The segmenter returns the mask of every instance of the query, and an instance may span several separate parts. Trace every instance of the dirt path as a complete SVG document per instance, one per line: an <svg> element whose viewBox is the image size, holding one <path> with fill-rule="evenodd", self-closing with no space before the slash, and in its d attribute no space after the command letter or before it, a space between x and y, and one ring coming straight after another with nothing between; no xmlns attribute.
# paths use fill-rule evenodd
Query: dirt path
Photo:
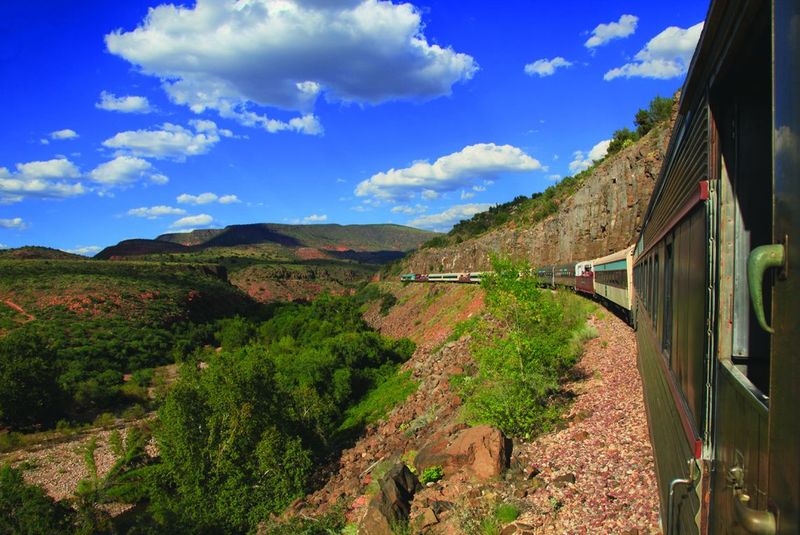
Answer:
<svg viewBox="0 0 800 535"><path fill-rule="evenodd" d="M519 457L529 470L539 470L538 479L546 484L524 500L532 508L518 520L533 527L534 533L588 533L649 534L661 533L658 527L658 512L659 508L652 450L649 439L641 382L636 363L637 348L633 332L624 322L604 311L599 320L591 320L601 335L587 343L585 353L576 371L586 379L567 385L578 396L569 414L570 422L565 429L540 437L533 442L518 446Z"/></svg>
<svg viewBox="0 0 800 535"><path fill-rule="evenodd" d="M7 306L26 317L25 323L32 321L36 319L33 315L24 310L21 306L8 299L3 301Z"/></svg>

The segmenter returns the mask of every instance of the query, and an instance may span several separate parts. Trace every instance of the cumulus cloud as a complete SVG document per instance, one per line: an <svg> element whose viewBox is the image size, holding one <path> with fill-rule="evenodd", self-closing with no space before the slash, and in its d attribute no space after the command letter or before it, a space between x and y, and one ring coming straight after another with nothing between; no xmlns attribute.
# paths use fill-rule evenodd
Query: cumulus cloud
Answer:
<svg viewBox="0 0 800 535"><path fill-rule="evenodd" d="M453 206L440 213L423 216L413 219L407 223L411 226L437 230L447 230L453 225L461 220L471 218L474 214L488 210L492 206L489 204L463 204Z"/></svg>
<svg viewBox="0 0 800 535"><path fill-rule="evenodd" d="M99 251L103 249L99 246L93 245L88 246L78 246L72 249L68 249L67 252L80 255L87 256L92 256L99 252Z"/></svg>
<svg viewBox="0 0 800 535"><path fill-rule="evenodd" d="M108 111L114 111L124 113L131 113L144 114L149 113L153 110L147 98L142 96L122 96L118 97L111 92L102 91L100 95L100 102L94 104L96 108Z"/></svg>
<svg viewBox="0 0 800 535"><path fill-rule="evenodd" d="M43 161L36 161L16 164L16 172L12 173L6 167L0 167L0 204L8 204L20 201L27 197L48 198L66 198L84 194L86 190L80 182L70 182L70 180L80 177L80 171L72 162L65 158L59 158Z"/></svg>
<svg viewBox="0 0 800 535"><path fill-rule="evenodd" d="M232 204L239 203L241 202L236 195L230 194L226 195L224 195L219 198L218 202L221 204Z"/></svg>
<svg viewBox="0 0 800 535"><path fill-rule="evenodd" d="M232 204L241 202L236 195L228 194L220 196L214 193L206 192L198 195L184 194L179 195L176 199L178 203L183 204L202 205L217 202L221 204Z"/></svg>
<svg viewBox="0 0 800 535"><path fill-rule="evenodd" d="M5 219L0 219L0 228L13 229L25 229L26 225L21 217L16 217L15 218Z"/></svg>
<svg viewBox="0 0 800 535"><path fill-rule="evenodd" d="M392 213L400 213L408 215L413 215L426 212L429 208L427 206L420 204L416 204L415 206L405 205L400 205L392 207L391 210Z"/></svg>
<svg viewBox="0 0 800 535"><path fill-rule="evenodd" d="M130 184L143 179L148 179L157 184L165 184L169 179L165 176L155 172L153 166L147 161L140 158L129 156L119 156L111 160L103 163L99 165L87 175L94 182L107 186L120 186Z"/></svg>
<svg viewBox="0 0 800 535"><path fill-rule="evenodd" d="M199 0L192 8L167 4L150 9L145 19L132 31L117 30L105 36L107 49L138 67L142 73L160 78L164 89L173 102L187 106L198 114L209 108L244 125L261 127L271 132L291 130L312 134L321 132L319 121L310 111L323 93L328 100L375 104L396 99L424 100L450 94L453 84L472 78L478 67L472 57L427 41L420 11L410 4L373 0L327 2L303 0L256 0L233 2ZM252 108L264 106L299 112L298 116L287 121L270 118Z"/></svg>
<svg viewBox="0 0 800 535"><path fill-rule="evenodd" d="M80 137L74 130L70 129L63 129L59 130L50 133L49 137L54 140L61 140L74 139Z"/></svg>
<svg viewBox="0 0 800 535"><path fill-rule="evenodd" d="M213 121L203 120L189 121L194 128L194 132L182 126L169 123L163 124L160 128L153 130L140 130L119 132L102 143L107 148L115 149L117 155L130 155L139 157L183 161L186 157L205 154L220 140L220 132Z"/></svg>
<svg viewBox="0 0 800 535"><path fill-rule="evenodd" d="M602 159L606 155L611 140L607 139L599 142L593 146L591 150L586 153L583 151L575 151L573 155L573 160L569 165L570 172L577 173L589 168L594 161Z"/></svg>
<svg viewBox="0 0 800 535"><path fill-rule="evenodd" d="M628 14L623 14L617 22L612 22L605 24L600 24L594 28L589 39L583 44L587 48L592 49L606 44L612 40L628 37L634 33L638 24L638 17Z"/></svg>
<svg viewBox="0 0 800 535"><path fill-rule="evenodd" d="M177 220L171 224L171 228L181 228L201 226L209 225L213 221L213 217L207 214L199 214L197 215L184 217Z"/></svg>
<svg viewBox="0 0 800 535"><path fill-rule="evenodd" d="M322 222L327 221L328 217L328 216L324 214L320 215L317 214L313 214L303 218L303 223L318 223Z"/></svg>
<svg viewBox="0 0 800 535"><path fill-rule="evenodd" d="M635 55L634 61L613 69L605 73L604 78L607 81L622 77L626 78L637 77L660 79L667 79L683 75L688 69L693 54L703 29L703 21L685 29L672 26L667 28L649 41L644 48Z"/></svg>
<svg viewBox="0 0 800 535"><path fill-rule="evenodd" d="M158 205L159 206L133 208L127 211L127 216L139 217L149 219L156 219L163 216L170 215L181 215L186 214L186 210L163 205Z"/></svg>
<svg viewBox="0 0 800 535"><path fill-rule="evenodd" d="M426 200L435 199L441 192L452 191L471 186L474 182L503 173L533 171L541 168L541 164L519 148L508 145L497 145L490 143L467 146L458 152L439 158L432 164L425 161L417 162L406 168L394 169L376 174L358 184L355 190L357 197L370 196L380 199L409 199L419 194Z"/></svg>
<svg viewBox="0 0 800 535"><path fill-rule="evenodd" d="M540 77L552 76L558 68L564 68L569 67L574 64L559 56L550 60L546 59L540 59L525 65L524 72L530 76L537 75Z"/></svg>
<svg viewBox="0 0 800 535"><path fill-rule="evenodd" d="M474 197L476 193L462 190L460 194L460 199L462 200L466 200Z"/></svg>

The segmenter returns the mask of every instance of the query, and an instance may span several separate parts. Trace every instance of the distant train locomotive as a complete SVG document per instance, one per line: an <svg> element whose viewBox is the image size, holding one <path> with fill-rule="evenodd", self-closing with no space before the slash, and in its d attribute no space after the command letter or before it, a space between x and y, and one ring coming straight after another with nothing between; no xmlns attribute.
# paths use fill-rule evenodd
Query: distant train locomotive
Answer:
<svg viewBox="0 0 800 535"><path fill-rule="evenodd" d="M638 240L630 247L602 258L537 267L532 271L543 285L568 287L624 311L637 330L638 364L642 378L661 501L661 518L665 533L799 534L800 525L800 277L789 268L800 266L800 79L800 0L751 1L717 0L712 3L685 82L671 140ZM405 281L479 282L481 273L402 275Z"/></svg>

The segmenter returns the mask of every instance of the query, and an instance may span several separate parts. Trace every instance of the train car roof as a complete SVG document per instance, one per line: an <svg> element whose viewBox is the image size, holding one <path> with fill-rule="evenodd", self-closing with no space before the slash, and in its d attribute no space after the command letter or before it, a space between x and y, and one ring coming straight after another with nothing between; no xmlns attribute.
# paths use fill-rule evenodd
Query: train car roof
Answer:
<svg viewBox="0 0 800 535"><path fill-rule="evenodd" d="M634 244L620 251L618 251L609 255L595 259L592 261L594 265L611 263L612 262L625 259L629 255L630 255L636 244Z"/></svg>

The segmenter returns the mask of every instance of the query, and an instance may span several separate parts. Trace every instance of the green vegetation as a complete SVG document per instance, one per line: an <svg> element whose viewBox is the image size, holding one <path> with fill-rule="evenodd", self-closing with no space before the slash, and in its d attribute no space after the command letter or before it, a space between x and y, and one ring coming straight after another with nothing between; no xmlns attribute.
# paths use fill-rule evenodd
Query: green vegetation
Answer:
<svg viewBox="0 0 800 535"><path fill-rule="evenodd" d="M144 376L139 373L134 381L124 382L124 375L172 363L213 341L216 319L237 314L253 314L258 311L252 301L221 278L208 266L166 265L138 262L112 262L28 259L24 260L0 260L0 291L25 313L15 312L13 325L4 324L7 333L0 333L0 425L16 430L47 429L59 421L88 422L105 412L123 413L133 405L148 406L151 401ZM12 306L0 302L0 308L11 310Z"/></svg>
<svg viewBox="0 0 800 535"><path fill-rule="evenodd" d="M387 379L355 405L346 411L345 418L340 427L341 432L365 426L378 420L385 416L391 408L403 401L417 389L418 383L411 378L411 371L397 373Z"/></svg>
<svg viewBox="0 0 800 535"><path fill-rule="evenodd" d="M397 374L399 365L410 357L415 347L409 340L389 340L370 330L361 318L357 301L349 297L324 296L310 304L289 304L277 307L269 320L258 323L241 317L222 321L215 336L223 342L223 350L200 352L182 366L179 380L171 389L159 411L155 435L160 450L160 461L128 472L122 479L133 486L123 494L149 506L139 523L184 532L243 532L255 529L257 523L281 511L294 499L303 495L317 461L346 444L348 435L381 415L416 388L408 373ZM316 533L309 524L297 527L300 532ZM193 360L202 360L204 366L199 368Z"/></svg>
<svg viewBox="0 0 800 535"><path fill-rule="evenodd" d="M572 176L568 176L539 193L535 193L528 197L521 195L508 202L496 205L483 212L477 213L471 219L459 221L447 234L434 237L423 244L420 248L438 248L456 244L512 222L524 226L530 226L557 212L559 206L579 189L602 160L596 160L591 167ZM636 131L623 128L614 132L606 157L610 156L637 141L651 130L667 122L671 116L674 99L656 96L650 103L648 109L639 109L635 116Z"/></svg>
<svg viewBox="0 0 800 535"><path fill-rule="evenodd" d="M519 273L529 273L527 266L516 265L510 261L495 259L494 264L494 275L483 278L482 285L485 290L487 310L491 318L482 320L473 339L472 352L478 367L475 377L454 378L454 382L465 398L466 410L470 421L492 424L501 429L506 435L528 439L538 432L548 429L557 418L560 408L556 400L562 375L574 365L581 353L583 341L594 334L584 326L588 309L578 297L566 294L556 294L541 290L533 277L519 277Z"/></svg>
<svg viewBox="0 0 800 535"><path fill-rule="evenodd" d="M419 479L422 484L425 484L438 481L444 477L444 472L442 466L435 465L424 469Z"/></svg>
<svg viewBox="0 0 800 535"><path fill-rule="evenodd" d="M35 534L50 535L58 535L72 531L74 519L74 513L67 503L54 501L39 487L25 483L21 471L7 466L0 466L0 526L0 535Z"/></svg>
<svg viewBox="0 0 800 535"><path fill-rule="evenodd" d="M503 503L498 506L495 513L495 518L502 524L507 524L514 521L518 518L519 514L519 508L512 504Z"/></svg>

